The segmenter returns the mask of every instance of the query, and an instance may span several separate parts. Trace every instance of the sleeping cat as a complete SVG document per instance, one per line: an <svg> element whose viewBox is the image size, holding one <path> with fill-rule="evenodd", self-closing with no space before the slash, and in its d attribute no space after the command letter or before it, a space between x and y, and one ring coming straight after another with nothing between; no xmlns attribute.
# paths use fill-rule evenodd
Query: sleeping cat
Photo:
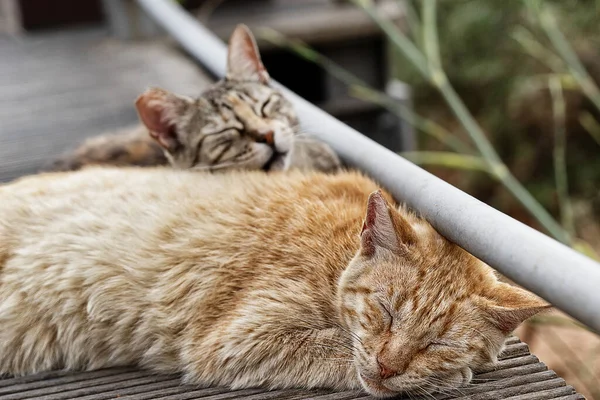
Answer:
<svg viewBox="0 0 600 400"><path fill-rule="evenodd" d="M257 171L232 171L217 175L162 168L90 168L77 172L37 175L0 187L0 374L20 375L55 369L84 370L135 364L158 372L183 373L186 382L233 387L361 389L381 398L405 392L443 391L468 384L474 371L495 361L506 337L523 320L548 307L545 302L523 290L498 281L491 268L437 233L427 222L393 203L370 179L351 171L333 175L295 171L267 174Z"/></svg>
<svg viewBox="0 0 600 400"><path fill-rule="evenodd" d="M302 134L297 134L298 122L293 106L282 94L269 85L269 76L263 65L253 36L247 27L239 25L232 35L229 43L227 76L207 90L197 99L181 96L159 89L150 89L140 96L136 102L137 111L144 126L89 139L77 148L54 162L47 170L56 171L76 170L88 165L105 164L117 166L136 165L141 166L164 165L170 164L176 168L217 170L228 169L261 169L265 170L314 169L327 172L336 170L341 166L338 157L326 144Z"/></svg>

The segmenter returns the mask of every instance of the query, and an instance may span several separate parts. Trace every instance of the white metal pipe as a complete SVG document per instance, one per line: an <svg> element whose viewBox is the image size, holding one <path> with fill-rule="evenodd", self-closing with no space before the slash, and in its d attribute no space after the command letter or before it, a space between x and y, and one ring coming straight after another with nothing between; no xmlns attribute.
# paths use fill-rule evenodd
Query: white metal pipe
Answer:
<svg viewBox="0 0 600 400"><path fill-rule="evenodd" d="M398 199L418 211L442 234L519 284L532 291L594 330L600 333L600 264L494 209L443 181L364 136L290 91L280 86L295 106L301 120L318 129L319 137L328 144L349 164L367 173L389 190ZM216 76L223 76L226 68L226 45L174 2L169 0L137 0L140 5L195 58Z"/></svg>

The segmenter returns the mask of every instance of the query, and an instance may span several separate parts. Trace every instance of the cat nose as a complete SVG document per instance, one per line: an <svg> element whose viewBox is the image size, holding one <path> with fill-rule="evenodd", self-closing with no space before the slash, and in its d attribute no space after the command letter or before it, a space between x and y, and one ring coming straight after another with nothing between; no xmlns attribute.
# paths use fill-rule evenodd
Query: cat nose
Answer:
<svg viewBox="0 0 600 400"><path fill-rule="evenodd" d="M380 378L383 379L387 379L397 375L397 371L395 371L384 364L377 358L377 363L379 367Z"/></svg>
<svg viewBox="0 0 600 400"><path fill-rule="evenodd" d="M256 141L260 143L265 143L271 146L275 146L274 137L274 131L272 130L267 130L269 131L258 133L258 134L256 138Z"/></svg>
<svg viewBox="0 0 600 400"><path fill-rule="evenodd" d="M264 136L266 143L272 146L275 144L274 141L274 132L271 130L264 135Z"/></svg>

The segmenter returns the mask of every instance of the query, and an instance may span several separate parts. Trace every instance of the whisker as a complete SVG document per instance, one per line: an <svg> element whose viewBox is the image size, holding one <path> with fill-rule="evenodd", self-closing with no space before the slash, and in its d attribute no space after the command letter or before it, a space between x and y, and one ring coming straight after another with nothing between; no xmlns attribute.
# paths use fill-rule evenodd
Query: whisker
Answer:
<svg viewBox="0 0 600 400"><path fill-rule="evenodd" d="M434 387L436 391L439 391L440 393L449 394L456 393L453 391L457 390L457 388L453 386L448 386L447 382L435 377L427 377L424 382Z"/></svg>
<svg viewBox="0 0 600 400"><path fill-rule="evenodd" d="M472 377L471 382L491 382L496 381L499 379L487 378L473 378Z"/></svg>
<svg viewBox="0 0 600 400"><path fill-rule="evenodd" d="M424 395L425 397L429 397L435 400L435 396L432 396L434 395L430 393L430 391L420 385L416 385L416 389L420 396Z"/></svg>
<svg viewBox="0 0 600 400"><path fill-rule="evenodd" d="M452 392L447 387L443 386L438 383L430 382L432 381L425 380L425 382L424 383L428 385L432 388L434 392L438 392L442 394L451 394Z"/></svg>

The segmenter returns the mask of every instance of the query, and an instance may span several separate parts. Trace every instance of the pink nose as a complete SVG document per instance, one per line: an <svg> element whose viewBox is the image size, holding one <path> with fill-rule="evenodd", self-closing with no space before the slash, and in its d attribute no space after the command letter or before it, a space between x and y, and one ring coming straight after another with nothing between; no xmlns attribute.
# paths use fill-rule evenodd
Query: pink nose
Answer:
<svg viewBox="0 0 600 400"><path fill-rule="evenodd" d="M384 365L381 361L377 360L378 365L380 370L380 375L381 379L387 379L397 375L397 372L390 368Z"/></svg>
<svg viewBox="0 0 600 400"><path fill-rule="evenodd" d="M274 145L274 133L271 129L271 131L268 131L264 136L266 143L270 145Z"/></svg>

